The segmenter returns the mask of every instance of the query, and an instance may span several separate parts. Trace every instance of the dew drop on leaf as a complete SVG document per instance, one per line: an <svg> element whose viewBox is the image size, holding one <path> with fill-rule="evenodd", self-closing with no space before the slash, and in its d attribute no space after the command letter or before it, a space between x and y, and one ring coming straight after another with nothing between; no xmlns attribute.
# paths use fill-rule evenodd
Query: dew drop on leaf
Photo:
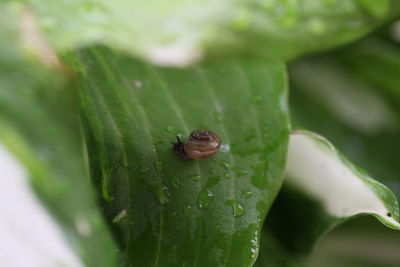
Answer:
<svg viewBox="0 0 400 267"><path fill-rule="evenodd" d="M256 131L254 129L250 129L252 130L249 130L244 139L244 140L248 142L249 141L256 138L257 137L256 135Z"/></svg>
<svg viewBox="0 0 400 267"><path fill-rule="evenodd" d="M183 207L183 214L186 218L187 217L190 215L191 207L190 205L187 205Z"/></svg>
<svg viewBox="0 0 400 267"><path fill-rule="evenodd" d="M220 148L220 152L226 153L230 151L230 145L228 144L222 144Z"/></svg>
<svg viewBox="0 0 400 267"><path fill-rule="evenodd" d="M166 185L162 185L156 184L154 185L150 185L148 188L148 189L153 195L161 205L162 205L166 204L169 200L169 195L168 188Z"/></svg>
<svg viewBox="0 0 400 267"><path fill-rule="evenodd" d="M118 223L122 221L126 218L127 218L127 209L124 209L122 210L113 218L112 223Z"/></svg>
<svg viewBox="0 0 400 267"><path fill-rule="evenodd" d="M252 191L248 190L244 190L243 189L242 194L243 197L248 199L252 197L253 193Z"/></svg>
<svg viewBox="0 0 400 267"><path fill-rule="evenodd" d="M214 186L219 183L220 177L218 176L213 176L211 177L207 180L206 187L209 188Z"/></svg>
<svg viewBox="0 0 400 267"><path fill-rule="evenodd" d="M234 217L239 217L243 216L245 212L244 209L240 203L235 200L231 200L227 201L227 204L231 205L232 209L233 209L233 213Z"/></svg>
<svg viewBox="0 0 400 267"><path fill-rule="evenodd" d="M180 187L180 183L179 178L175 177L172 177L171 179L171 183L174 188L178 189Z"/></svg>
<svg viewBox="0 0 400 267"><path fill-rule="evenodd" d="M193 175L189 175L189 178L193 180L194 181L200 181L201 177L200 175L196 174L191 174Z"/></svg>
<svg viewBox="0 0 400 267"><path fill-rule="evenodd" d="M225 169L228 170L230 169L230 164L226 161L221 161L220 165Z"/></svg>
<svg viewBox="0 0 400 267"><path fill-rule="evenodd" d="M211 203L214 198L214 196L211 191L208 190L210 189L204 189L199 193L198 200L198 204L199 208L203 209L204 208L208 207L210 203Z"/></svg>
<svg viewBox="0 0 400 267"><path fill-rule="evenodd" d="M242 168L236 167L232 169L234 170L232 171L234 171L236 175L240 177L240 176L244 176L244 175L248 174L248 170Z"/></svg>

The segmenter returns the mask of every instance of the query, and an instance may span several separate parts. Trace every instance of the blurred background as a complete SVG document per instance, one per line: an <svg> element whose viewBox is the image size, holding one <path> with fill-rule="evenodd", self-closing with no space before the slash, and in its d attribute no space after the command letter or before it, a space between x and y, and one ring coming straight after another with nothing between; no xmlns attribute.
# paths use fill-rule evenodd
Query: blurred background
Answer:
<svg viewBox="0 0 400 267"><path fill-rule="evenodd" d="M300 59L289 64L290 90L290 104L293 128L305 128L319 133L327 138L352 161L367 170L370 175L386 185L400 198L400 21L395 21L373 34L354 43L329 52ZM319 242L311 255L306 261L309 267L363 266L374 267L391 267L400 266L400 233L387 228L374 218L368 216L364 216L344 224L331 232Z"/></svg>

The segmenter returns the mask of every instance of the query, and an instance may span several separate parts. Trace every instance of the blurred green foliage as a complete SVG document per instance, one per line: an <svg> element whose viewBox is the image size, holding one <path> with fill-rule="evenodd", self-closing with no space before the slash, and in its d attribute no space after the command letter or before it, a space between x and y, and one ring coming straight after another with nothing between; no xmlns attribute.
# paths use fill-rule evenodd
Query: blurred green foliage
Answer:
<svg viewBox="0 0 400 267"><path fill-rule="evenodd" d="M276 200L284 172L290 117L293 129L304 128L325 136L347 156L387 186L400 198L400 140L400 22L394 22L372 34L368 34L399 17L400 3L393 0L323 0L266 0L178 1L76 0L66 1L8 1L1 3L0 36L0 140L28 171L33 189L62 229L71 246L87 266L251 266L260 254L254 266L399 266L400 260L395 256L400 235L368 220L359 219L334 231L308 260L308 254L321 234L332 228L335 220L321 211L321 205L285 185ZM197 128L211 128L220 134L225 146L215 158L199 162L183 162L170 152L176 133L185 136ZM76 224L83 219L91 227L90 235L82 234ZM286 73L285 62L309 54L313 55L290 62ZM290 109L286 103L288 81L290 90ZM331 48L330 53L314 54ZM89 183L89 172L95 185Z"/></svg>

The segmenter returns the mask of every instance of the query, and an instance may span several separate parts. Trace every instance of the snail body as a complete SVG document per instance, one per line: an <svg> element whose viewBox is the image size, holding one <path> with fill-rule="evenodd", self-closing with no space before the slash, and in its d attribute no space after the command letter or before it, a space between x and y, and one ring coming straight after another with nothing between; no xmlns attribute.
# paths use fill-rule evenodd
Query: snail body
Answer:
<svg viewBox="0 0 400 267"><path fill-rule="evenodd" d="M186 140L183 143L177 135L178 142L173 144L173 151L183 158L186 159L191 159L198 160L208 158L212 156L218 152L220 148L221 144L221 140L219 136L213 132L208 130L203 129L199 129L192 132Z"/></svg>

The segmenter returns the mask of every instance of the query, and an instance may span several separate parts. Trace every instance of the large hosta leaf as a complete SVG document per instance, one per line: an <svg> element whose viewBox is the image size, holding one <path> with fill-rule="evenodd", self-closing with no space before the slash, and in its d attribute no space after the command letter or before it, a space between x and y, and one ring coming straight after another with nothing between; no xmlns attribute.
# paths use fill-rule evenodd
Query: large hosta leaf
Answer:
<svg viewBox="0 0 400 267"><path fill-rule="evenodd" d="M23 2L37 17L40 27L46 34L52 46L58 51L70 50L82 46L99 43L120 49L159 64L185 65L204 56L210 57L242 54L284 59L292 58L297 55L333 46L353 40L366 33L398 12L400 7L397 1L384 0L380 1L364 0L340 1L327 1L311 0L301 1L259 0L245 1L241 0L201 1L137 1L119 0L115 1L95 0L88 1L76 0L68 1L31 0ZM12 6L18 1L10 1Z"/></svg>
<svg viewBox="0 0 400 267"><path fill-rule="evenodd" d="M0 50L0 150L1 172L0 176L1 192L0 214L2 214L0 228L0 265L5 266L92 266L115 266L116 262L115 249L111 237L95 202L94 192L85 169L78 125L76 107L73 102L74 91L68 86L60 70L51 70L30 57L34 44L22 42L33 36L33 32L19 32L16 24L7 13L3 11L0 21L0 35L4 49Z"/></svg>
<svg viewBox="0 0 400 267"><path fill-rule="evenodd" d="M117 235L130 263L136 266L251 266L257 256L260 231L264 218L280 187L286 156L288 129L285 70L282 64L251 60L231 60L215 64L186 69L166 69L154 67L104 48L95 48L81 51L67 58L78 72L78 81L81 92L82 120L86 133L91 168L94 179L102 192L102 202L107 217ZM193 129L205 128L219 133L223 144L220 152L212 158L198 161L180 159L171 150L175 135L186 137Z"/></svg>
<svg viewBox="0 0 400 267"><path fill-rule="evenodd" d="M372 176L377 177L391 188L399 198L400 196L399 177L400 167L398 163L400 151L394 148L400 146L400 96L399 76L395 74L400 71L400 49L395 44L377 36L375 36L330 54L298 61L291 65L291 108L293 123L324 135L330 140L353 161L366 169Z"/></svg>
<svg viewBox="0 0 400 267"><path fill-rule="evenodd" d="M400 198L399 175L400 168L398 163L400 142L398 137L400 133L399 114L400 107L399 103L399 80L398 76L400 57L399 48L395 41L399 34L395 30L398 24L394 23L373 36L332 53L301 60L290 65L289 70L291 81L291 110L293 123L312 130L322 134L330 140L354 162L365 168L372 177L376 177L391 189ZM356 219L355 223L359 222L355 228L345 224L322 240L321 244L311 257L311 262L320 262L316 266L347 266L345 259L352 259L353 265L360 266L367 266L364 261L369 261L372 266L398 266L398 260L392 252L398 250L395 240L400 238L400 232L395 232L375 224L365 223L373 220L366 217ZM277 206L273 211L271 215L279 214L280 203L290 203L283 200L291 196L290 192L284 190L278 199ZM374 250L377 243L386 245L372 254L368 252ZM335 264L328 265L329 260ZM363 255L362 260L359 255Z"/></svg>
<svg viewBox="0 0 400 267"><path fill-rule="evenodd" d="M300 254L308 252L318 238L336 226L356 216L368 214L375 217L388 227L400 230L398 203L393 193L385 186L369 177L366 173L353 165L345 158L325 139L310 132L296 131L291 134L289 145L288 160L284 188L271 212L271 216L267 222L267 227L286 249L293 254Z"/></svg>
<svg viewBox="0 0 400 267"><path fill-rule="evenodd" d="M398 159L400 155L398 150L400 129L396 112L399 108L398 99L399 86L398 75L393 75L398 71L399 53L396 44L381 36L383 32L332 53L303 59L289 65L289 74L291 85L291 110L293 124L310 129L323 135L330 140L353 161L367 169L370 174L383 182L399 197L399 170ZM347 223L323 238L311 256L311 266L347 266L351 258L353 266L368 266L364 263L369 260L370 266L397 266L392 262L398 262L390 251L398 250L395 240L400 237L400 233L375 224L365 223L374 220L363 216L352 222L357 224L353 227ZM298 221L298 230L288 231L285 237L280 240L288 256L308 251L318 234L312 235L307 229L318 228L322 230L320 217L315 215L315 210L321 210L320 205L305 195L285 186L276 201L276 206L271 211L268 222L275 221L275 226L290 216L291 220ZM265 260L277 254L271 249L271 238L265 239L266 247L262 248L259 264L271 263ZM395 25L387 27L392 38L396 38ZM375 249L377 242L386 245L372 254L368 251ZM297 242L290 241L292 237L300 236L296 231L307 232L298 238ZM269 236L275 236L271 228L268 224L266 228ZM293 210L293 203L297 203L297 208ZM310 211L307 217L303 211ZM312 225L303 229L303 225ZM314 220L309 218L319 218Z"/></svg>

